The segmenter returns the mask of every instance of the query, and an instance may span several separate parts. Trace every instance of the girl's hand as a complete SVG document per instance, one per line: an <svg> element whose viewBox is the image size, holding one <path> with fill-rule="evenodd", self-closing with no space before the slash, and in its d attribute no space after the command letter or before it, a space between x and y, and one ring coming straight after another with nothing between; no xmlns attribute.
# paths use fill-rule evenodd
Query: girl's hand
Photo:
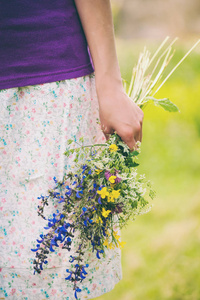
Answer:
<svg viewBox="0 0 200 300"><path fill-rule="evenodd" d="M143 113L139 107L133 103L125 93L122 85L121 76L116 50L115 44L114 29L112 17L112 13L110 0L75 0L75 2L89 47L93 62L95 71L95 75L96 87L100 110L100 119L103 132L107 136L115 131L132 150L135 146L136 142L142 140L142 127Z"/></svg>
<svg viewBox="0 0 200 300"><path fill-rule="evenodd" d="M98 100L99 102L99 112L102 131L103 131L108 140L110 134L116 132L129 147L132 150L136 145L136 141L142 141L142 132L143 112L126 94L120 81L112 83L112 80L107 80L100 84L96 82Z"/></svg>

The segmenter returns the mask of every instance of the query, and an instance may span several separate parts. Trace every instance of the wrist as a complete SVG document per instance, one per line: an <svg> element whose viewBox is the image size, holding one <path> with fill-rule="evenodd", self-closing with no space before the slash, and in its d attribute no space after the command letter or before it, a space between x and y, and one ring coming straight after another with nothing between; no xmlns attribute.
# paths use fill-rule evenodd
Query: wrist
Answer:
<svg viewBox="0 0 200 300"><path fill-rule="evenodd" d="M106 94L107 94L113 91L119 91L124 92L123 84L122 80L121 75L120 73L117 74L113 72L112 73L108 72L105 73L100 75L97 75L95 72L95 80L97 96L99 95Z"/></svg>

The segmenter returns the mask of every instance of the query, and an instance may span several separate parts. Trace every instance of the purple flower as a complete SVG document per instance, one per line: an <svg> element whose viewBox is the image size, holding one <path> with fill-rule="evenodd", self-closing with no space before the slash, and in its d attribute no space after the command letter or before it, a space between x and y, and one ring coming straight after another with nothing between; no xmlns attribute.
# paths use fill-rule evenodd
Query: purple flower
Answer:
<svg viewBox="0 0 200 300"><path fill-rule="evenodd" d="M114 174L112 174L108 171L105 171L105 177L108 181L110 177L114 175L115 177L116 175L115 182L115 183L119 183L121 180L121 178L117 177L117 175L118 171L116 169Z"/></svg>
<svg viewBox="0 0 200 300"><path fill-rule="evenodd" d="M109 179L109 178L111 175L109 171L105 171L105 177L108 181Z"/></svg>
<svg viewBox="0 0 200 300"><path fill-rule="evenodd" d="M114 211L116 213L121 213L123 210L123 203L119 203L121 204L117 204Z"/></svg>
<svg viewBox="0 0 200 300"><path fill-rule="evenodd" d="M121 178L118 177L115 179L115 183L117 183L121 182Z"/></svg>

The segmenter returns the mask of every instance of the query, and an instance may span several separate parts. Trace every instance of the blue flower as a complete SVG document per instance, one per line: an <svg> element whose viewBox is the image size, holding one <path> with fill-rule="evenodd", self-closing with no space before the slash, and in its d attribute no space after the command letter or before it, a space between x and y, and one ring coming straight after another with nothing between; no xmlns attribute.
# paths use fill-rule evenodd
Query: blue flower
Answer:
<svg viewBox="0 0 200 300"><path fill-rule="evenodd" d="M82 168L83 169L82 174L86 171L87 167L87 165L83 165Z"/></svg>
<svg viewBox="0 0 200 300"><path fill-rule="evenodd" d="M83 275L81 271L80 274L81 279L85 279L87 277Z"/></svg>
<svg viewBox="0 0 200 300"><path fill-rule="evenodd" d="M34 249L31 249L31 251L35 252L39 250L40 246L40 244L37 244L36 247L38 248Z"/></svg>
<svg viewBox="0 0 200 300"><path fill-rule="evenodd" d="M65 228L67 228L71 226L71 224L69 223L65 223Z"/></svg>
<svg viewBox="0 0 200 300"><path fill-rule="evenodd" d="M82 189L81 191L77 191L76 196L77 198L81 198L81 195L80 197L79 193L83 194L83 193Z"/></svg>
<svg viewBox="0 0 200 300"><path fill-rule="evenodd" d="M81 180L81 185L86 177L84 174Z"/></svg>
<svg viewBox="0 0 200 300"><path fill-rule="evenodd" d="M70 188L69 187L69 191L64 194L70 196L71 196L72 192L72 189Z"/></svg>
<svg viewBox="0 0 200 300"><path fill-rule="evenodd" d="M41 240L37 239L36 241L39 243L42 243L44 240L44 235L42 234L40 234Z"/></svg>
<svg viewBox="0 0 200 300"><path fill-rule="evenodd" d="M60 193L56 192L54 192L53 195L56 199L59 194L60 196Z"/></svg>
<svg viewBox="0 0 200 300"><path fill-rule="evenodd" d="M69 276L64 279L66 280L70 280L72 275L72 274L71 272Z"/></svg>
<svg viewBox="0 0 200 300"><path fill-rule="evenodd" d="M61 203L65 201L64 197L62 195L60 198L61 200L57 202L60 203Z"/></svg>
<svg viewBox="0 0 200 300"><path fill-rule="evenodd" d="M39 197L36 198L38 199L42 199L43 201L45 197L42 195Z"/></svg>
<svg viewBox="0 0 200 300"><path fill-rule="evenodd" d="M74 295L76 299L78 299L77 294L77 292L81 292L81 289L80 288L76 288L75 291Z"/></svg>
<svg viewBox="0 0 200 300"><path fill-rule="evenodd" d="M70 257L69 261L70 263L74 262L74 258L75 259L71 254Z"/></svg>
<svg viewBox="0 0 200 300"><path fill-rule="evenodd" d="M64 279L66 280L70 280L72 275L72 272L70 271L68 270L70 269L66 269L66 273L67 272L71 274L69 276Z"/></svg>
<svg viewBox="0 0 200 300"><path fill-rule="evenodd" d="M105 251L101 250L97 250L96 256L99 260L100 258L99 253L103 253Z"/></svg>
<svg viewBox="0 0 200 300"><path fill-rule="evenodd" d="M40 239L36 239L36 240L38 243L42 243L44 240L45 239L38 240Z"/></svg>
<svg viewBox="0 0 200 300"><path fill-rule="evenodd" d="M106 237L105 227L102 227L104 237L105 235Z"/></svg>
<svg viewBox="0 0 200 300"><path fill-rule="evenodd" d="M97 210L98 209L94 206L92 206L93 210Z"/></svg>
<svg viewBox="0 0 200 300"><path fill-rule="evenodd" d="M85 271L85 267L90 267L89 266L89 264L86 264L84 268L84 265L82 268L82 273L86 275L89 274Z"/></svg>
<svg viewBox="0 0 200 300"><path fill-rule="evenodd" d="M93 247L93 253L94 251L95 243L92 241L91 243Z"/></svg>
<svg viewBox="0 0 200 300"><path fill-rule="evenodd" d="M43 263L40 263L40 269L43 270L43 266L42 268Z"/></svg>
<svg viewBox="0 0 200 300"><path fill-rule="evenodd" d="M55 252L55 251L52 246L53 246L51 242L49 249L51 252Z"/></svg>
<svg viewBox="0 0 200 300"><path fill-rule="evenodd" d="M101 199L101 197L98 198L98 203L101 204L102 204Z"/></svg>
<svg viewBox="0 0 200 300"><path fill-rule="evenodd" d="M98 238L98 244L100 247L100 238Z"/></svg>

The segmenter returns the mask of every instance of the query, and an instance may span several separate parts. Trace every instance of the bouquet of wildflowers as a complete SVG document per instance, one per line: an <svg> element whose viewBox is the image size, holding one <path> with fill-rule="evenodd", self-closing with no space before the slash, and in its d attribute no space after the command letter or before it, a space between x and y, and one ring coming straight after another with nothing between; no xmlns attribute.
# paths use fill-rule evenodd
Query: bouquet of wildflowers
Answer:
<svg viewBox="0 0 200 300"><path fill-rule="evenodd" d="M37 197L41 200L38 209L38 215L47 220L46 234L41 234L37 241L36 248L31 250L37 254L33 262L35 272L40 273L43 269L43 264L48 264L48 254L55 251L55 248L62 244L62 248L71 251L72 243L74 236L78 237L78 244L77 248L70 257L69 263L70 267L66 271L66 279L72 282L74 286L74 297L78 299L77 293L81 292L79 285L87 276L87 269L89 265L84 262L84 253L90 248L95 252L98 260L105 255L105 248L123 247L123 243L120 238L115 226L123 228L130 219L134 220L136 216L148 212L151 206L150 201L154 196L154 192L151 188L150 182L146 180L144 175L138 175L137 171L138 161L138 155L140 151L139 144L137 149L130 151L127 145L123 141L115 132L105 144L85 145L82 137L74 150L71 146L74 141L68 140L69 147L64 154L67 156L74 154L74 168L59 182L54 176L55 186L53 189L48 191L48 195ZM134 101L143 109L148 102L152 102L168 111L178 111L178 107L168 99L155 99L154 95L177 67L192 50L196 45L193 46L184 57L162 82L153 93L155 87L164 71L172 56L172 45L174 41L168 46L163 48L167 41L166 38L151 59L149 52L145 49L141 54L137 65L133 70L132 78L129 87L125 81L124 86L129 97ZM63 203L61 211L57 211L50 217L46 217L44 213L45 207L52 200ZM149 73L149 68L153 63L153 70ZM162 50L162 52L155 62L155 59Z"/></svg>

